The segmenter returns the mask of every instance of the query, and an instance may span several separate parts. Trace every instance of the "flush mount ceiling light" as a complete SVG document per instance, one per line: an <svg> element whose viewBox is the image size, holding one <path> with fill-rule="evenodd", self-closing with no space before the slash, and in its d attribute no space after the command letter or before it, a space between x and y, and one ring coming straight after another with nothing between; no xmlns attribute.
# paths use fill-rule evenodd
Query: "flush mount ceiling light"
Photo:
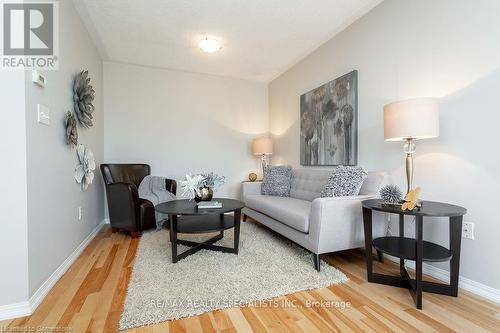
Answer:
<svg viewBox="0 0 500 333"><path fill-rule="evenodd" d="M199 48L203 51L207 53L213 53L218 51L221 49L221 45L219 41L217 39L210 37L205 37L199 41Z"/></svg>

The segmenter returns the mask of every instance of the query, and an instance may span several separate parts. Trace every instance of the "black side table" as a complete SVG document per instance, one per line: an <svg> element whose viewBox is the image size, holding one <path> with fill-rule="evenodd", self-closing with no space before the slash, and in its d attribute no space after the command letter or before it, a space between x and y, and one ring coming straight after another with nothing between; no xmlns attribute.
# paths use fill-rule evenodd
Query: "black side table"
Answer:
<svg viewBox="0 0 500 333"><path fill-rule="evenodd" d="M367 280L371 282L394 286L409 289L418 310L422 308L422 291L458 297L458 288L460 257L461 239L463 215L468 211L464 208L459 206L439 202L425 201L420 210L408 211L403 211L398 207L388 207L383 205L380 198L362 201L367 269ZM434 217L449 217L449 234L450 248L448 249L437 244L423 240L423 220L425 216ZM372 211L399 214L399 237L382 237L372 240ZM435 283L422 280L422 261L450 261L450 284ZM373 272L372 253L372 246L379 252L385 253L400 258L400 276L391 276ZM404 215L415 215L415 239L404 237ZM404 260L410 260L415 261L415 279L411 278L404 265Z"/></svg>

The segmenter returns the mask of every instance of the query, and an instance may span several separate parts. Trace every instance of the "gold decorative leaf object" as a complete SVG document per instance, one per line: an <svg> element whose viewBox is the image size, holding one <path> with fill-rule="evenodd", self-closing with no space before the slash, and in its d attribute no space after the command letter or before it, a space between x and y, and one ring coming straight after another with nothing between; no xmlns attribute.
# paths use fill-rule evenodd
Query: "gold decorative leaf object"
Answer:
<svg viewBox="0 0 500 333"><path fill-rule="evenodd" d="M410 211L414 210L418 203L419 196L421 191L420 187L418 187L410 191L406 194L405 201L401 207L402 210L406 210Z"/></svg>

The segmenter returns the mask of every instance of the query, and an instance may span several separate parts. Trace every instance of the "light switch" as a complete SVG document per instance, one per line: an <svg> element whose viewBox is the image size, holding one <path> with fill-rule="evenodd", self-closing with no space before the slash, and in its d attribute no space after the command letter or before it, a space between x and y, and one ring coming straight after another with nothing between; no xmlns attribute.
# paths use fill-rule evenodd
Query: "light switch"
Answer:
<svg viewBox="0 0 500 333"><path fill-rule="evenodd" d="M46 106L39 104L37 104L38 123L40 123L49 126L50 124L50 111Z"/></svg>

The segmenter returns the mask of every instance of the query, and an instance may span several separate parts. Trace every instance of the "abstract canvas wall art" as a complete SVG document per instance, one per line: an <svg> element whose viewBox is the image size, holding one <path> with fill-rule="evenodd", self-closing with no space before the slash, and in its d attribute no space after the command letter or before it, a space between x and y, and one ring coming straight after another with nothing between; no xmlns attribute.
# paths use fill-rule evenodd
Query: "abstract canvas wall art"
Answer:
<svg viewBox="0 0 500 333"><path fill-rule="evenodd" d="M300 157L301 165L307 166L324 165L357 165L357 127L358 123L357 114L357 71L353 71L300 96Z"/></svg>

